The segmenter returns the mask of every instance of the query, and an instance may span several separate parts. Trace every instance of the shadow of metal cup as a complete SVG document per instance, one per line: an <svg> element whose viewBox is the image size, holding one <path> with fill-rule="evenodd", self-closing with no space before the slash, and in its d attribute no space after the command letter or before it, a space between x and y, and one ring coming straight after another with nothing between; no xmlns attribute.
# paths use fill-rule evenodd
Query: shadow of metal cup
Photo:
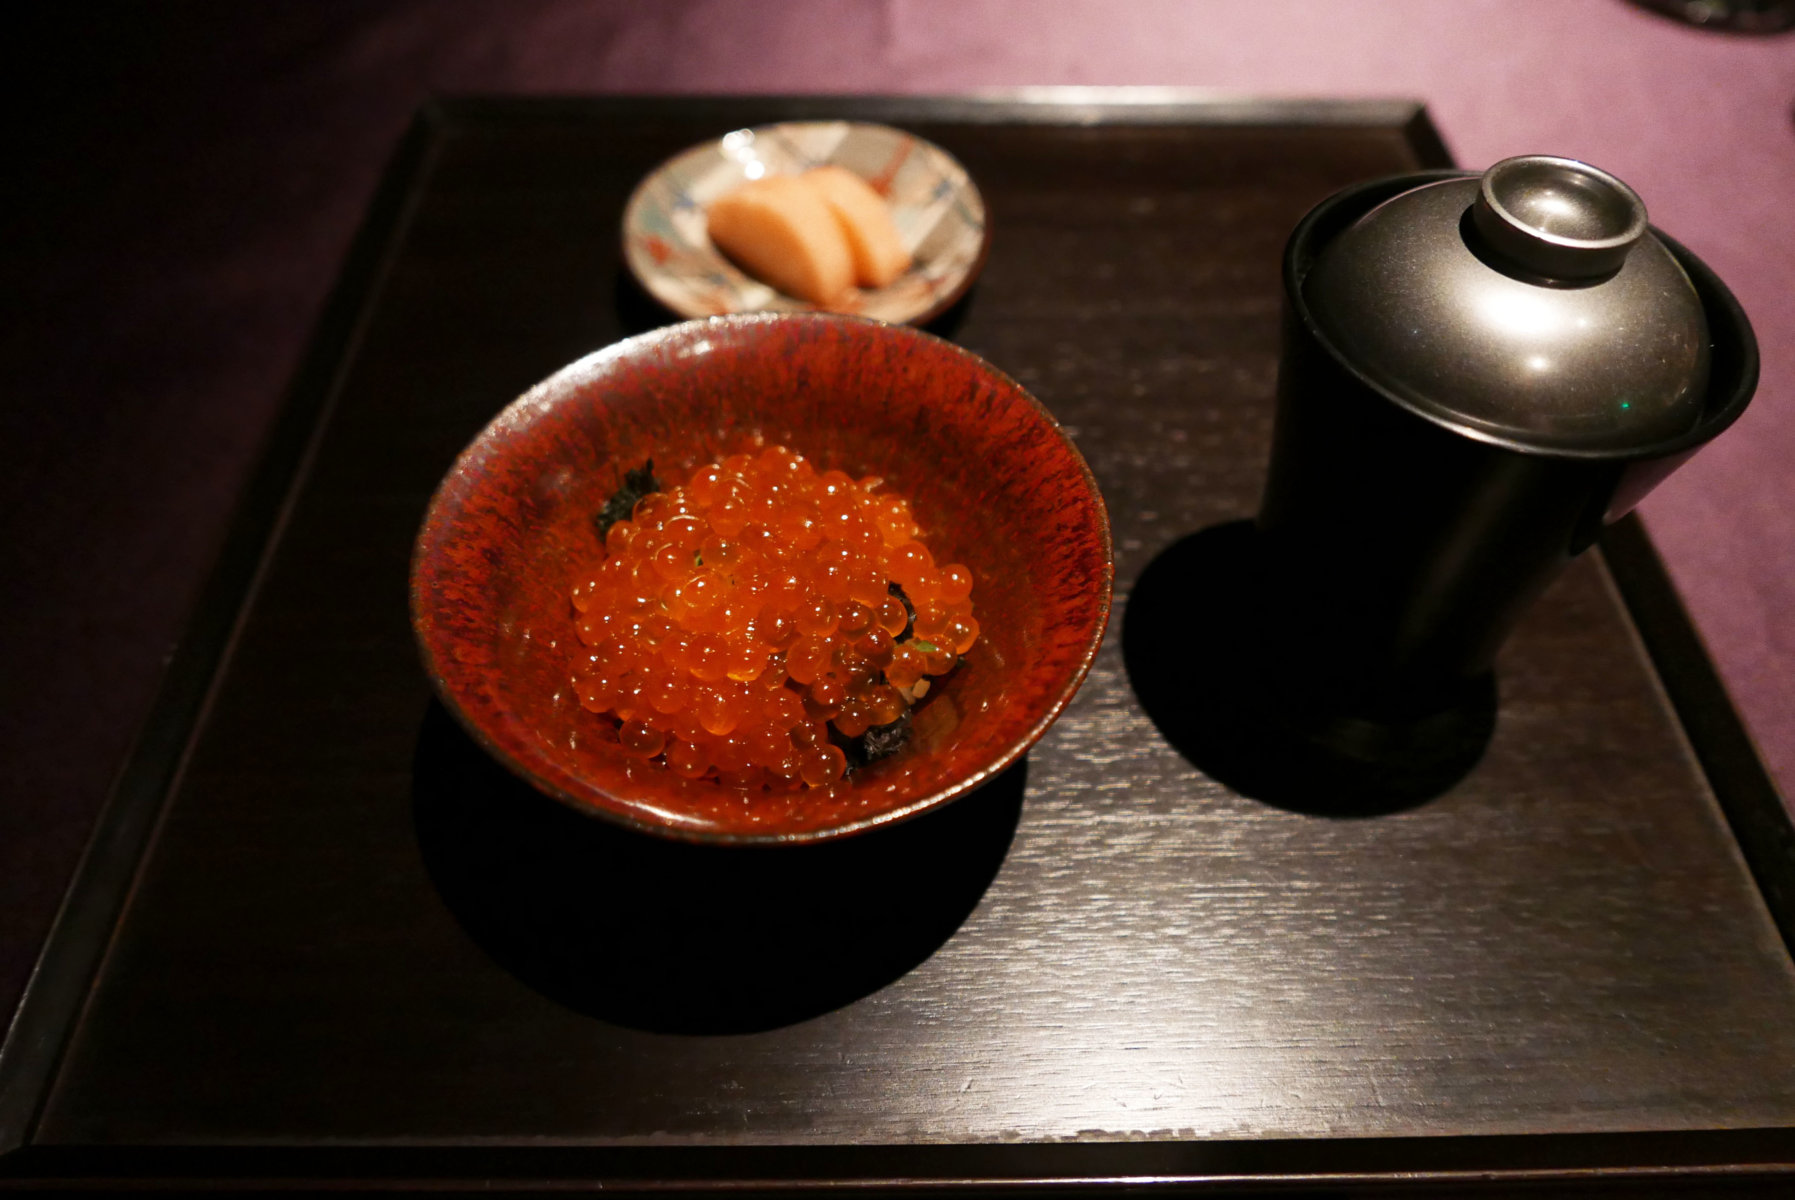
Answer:
<svg viewBox="0 0 1795 1200"><path fill-rule="evenodd" d="M1572 160L1532 157L1500 162L1483 174L1434 171L1357 185L1322 202L1296 226L1284 258L1285 308L1273 453L1257 524L1264 544L1282 677L1296 681L1290 701L1320 738L1347 727L1417 728L1488 683L1496 653L1520 617L1567 563L1675 469L1740 416L1757 386L1758 353L1749 322L1726 286L1693 253L1649 227L1637 196L1618 179Z"/></svg>

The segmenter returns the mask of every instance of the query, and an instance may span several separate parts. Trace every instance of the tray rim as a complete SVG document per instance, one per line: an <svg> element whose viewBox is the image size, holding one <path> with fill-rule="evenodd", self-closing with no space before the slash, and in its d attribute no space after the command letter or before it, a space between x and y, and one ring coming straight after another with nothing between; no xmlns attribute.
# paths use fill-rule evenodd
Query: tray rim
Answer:
<svg viewBox="0 0 1795 1200"><path fill-rule="evenodd" d="M1657 1133L1553 1134L1026 1144L918 1144L710 1146L676 1145L583 1146L552 1142L531 1146L413 1143L391 1146L284 1146L28 1147L11 1157L16 1169L0 1176L0 1192L18 1187L145 1186L164 1191L188 1187L242 1191L340 1184L383 1190L567 1190L575 1187L632 1196L679 1194L855 1193L896 1196L1008 1193L1029 1196L1113 1188L1158 1195L1322 1187L1387 1194L1393 1185L1424 1195L1542 1187L1607 1195L1630 1186L1725 1183L1728 1195L1786 1194L1795 1176L1789 1133L1784 1128L1741 1128Z"/></svg>
<svg viewBox="0 0 1795 1200"><path fill-rule="evenodd" d="M1183 88L1052 87L937 95L771 94L761 95L449 96L424 103L399 141L356 233L167 666L152 707L117 775L0 1045L0 1189L37 1183L118 1185L129 1174L161 1188L181 1178L254 1187L260 1179L312 1177L330 1161L397 1182L438 1176L447 1150L476 1173L541 1180L544 1154L561 1157L560 1178L621 1191L827 1189L902 1191L989 1187L1033 1191L1106 1183L1186 1189L1217 1184L1481 1183L1515 1187L1542 1181L1599 1186L1673 1179L1771 1180L1784 1189L1795 1176L1795 1127L1617 1133L987 1146L495 1148L433 1147L416 1175L416 1147L94 1149L32 1146L31 1134L159 824L256 592L334 409L338 389L439 147L460 128L565 117L636 119L649 113L727 123L749 108L759 121L840 117L896 123L1121 127L1150 125L1382 127L1401 134L1423 168L1455 165L1423 102L1409 99L1283 98ZM1795 826L1637 514L1611 525L1599 543L1600 561L1788 949L1795 949ZM784 1160L840 1158L835 1172L791 1171Z"/></svg>

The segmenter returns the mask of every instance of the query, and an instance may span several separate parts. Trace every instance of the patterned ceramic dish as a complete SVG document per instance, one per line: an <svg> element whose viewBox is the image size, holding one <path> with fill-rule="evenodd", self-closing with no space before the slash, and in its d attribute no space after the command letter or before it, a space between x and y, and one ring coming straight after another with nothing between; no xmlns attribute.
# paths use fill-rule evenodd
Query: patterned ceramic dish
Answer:
<svg viewBox="0 0 1795 1200"><path fill-rule="evenodd" d="M859 174L887 199L900 235L913 258L911 269L885 288L853 293L843 310L893 323L922 324L943 312L965 292L984 263L988 240L984 203L964 168L940 147L898 129L878 124L833 121L783 123L736 131L683 152L653 171L632 194L623 219L623 250L631 271L652 296L681 316L698 317L750 311L809 311L816 306L783 294L744 273L717 250L706 233L705 210L714 199L752 179L835 163Z"/></svg>

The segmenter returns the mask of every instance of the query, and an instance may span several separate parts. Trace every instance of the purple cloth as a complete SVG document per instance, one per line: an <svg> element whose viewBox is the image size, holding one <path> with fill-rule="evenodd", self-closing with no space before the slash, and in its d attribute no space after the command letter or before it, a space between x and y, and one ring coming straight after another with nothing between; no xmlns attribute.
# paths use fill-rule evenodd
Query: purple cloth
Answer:
<svg viewBox="0 0 1795 1200"><path fill-rule="evenodd" d="M1654 220L1708 261L1741 297L1764 346L1763 384L1752 412L1645 504L1648 525L1785 797L1795 793L1795 471L1795 239L1788 198L1795 195L1795 37L1743 38L1693 30L1615 0L1566 5L1490 0L1262 0L1254 5L1186 0L620 0L342 0L301 5L43 6L2 52L14 103L12 182L23 196L6 207L0 421L0 758L9 768L0 821L0 1012L9 1011L106 791L154 694L159 673L393 143L422 99L443 92L957 92L1039 86L1172 86L1271 96L1422 98L1464 166L1531 151L1584 157L1628 180L1646 199Z"/></svg>

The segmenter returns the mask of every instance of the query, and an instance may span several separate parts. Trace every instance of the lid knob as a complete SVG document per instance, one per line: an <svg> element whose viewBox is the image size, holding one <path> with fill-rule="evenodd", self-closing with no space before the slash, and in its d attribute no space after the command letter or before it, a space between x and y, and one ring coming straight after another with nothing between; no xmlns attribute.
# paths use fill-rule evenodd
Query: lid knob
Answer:
<svg viewBox="0 0 1795 1200"><path fill-rule="evenodd" d="M1647 232L1646 208L1637 194L1622 181L1596 168L1571 159L1547 156L1526 156L1504 159L1484 171L1472 212L1474 227L1497 258L1521 271L1550 280L1568 282L1597 279L1620 270L1630 250Z"/></svg>

